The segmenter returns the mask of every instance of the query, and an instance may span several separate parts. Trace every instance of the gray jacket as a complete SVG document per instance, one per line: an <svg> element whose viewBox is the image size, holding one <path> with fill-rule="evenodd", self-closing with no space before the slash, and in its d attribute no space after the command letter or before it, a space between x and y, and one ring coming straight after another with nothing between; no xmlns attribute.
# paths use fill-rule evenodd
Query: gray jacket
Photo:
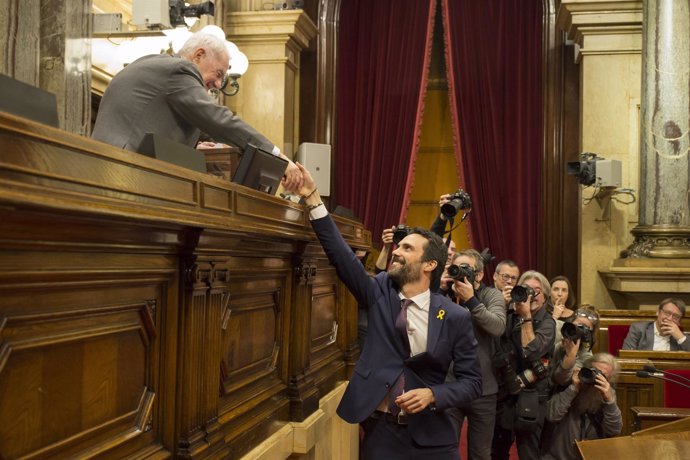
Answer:
<svg viewBox="0 0 690 460"><path fill-rule="evenodd" d="M649 322L636 322L631 325L623 344L622 349L627 350L653 350L654 342L654 321ZM671 351L690 351L690 340L686 339L680 346L677 341L672 337L670 339L670 347ZM684 335L688 338L688 333Z"/></svg>
<svg viewBox="0 0 690 460"><path fill-rule="evenodd" d="M575 460L581 458L578 453L575 441L594 439L600 439L599 433L592 420L596 419L600 420L601 435L605 438L612 437L619 435L622 429L622 415L615 398L615 393L612 388L614 399L611 403L603 403L598 413L592 417L584 416L570 407L578 393L571 384L563 391L552 396L547 403L547 410L546 419L549 423L545 428L542 438L542 460Z"/></svg>
<svg viewBox="0 0 690 460"><path fill-rule="evenodd" d="M249 142L269 152L273 150L273 143L235 115L226 107L217 104L204 87L201 75L194 64L182 58L163 54L146 56L130 64L115 76L103 95L93 133L93 138L127 150L136 151L145 134L151 132L191 147L195 146L201 130L217 141L233 144L244 149Z"/></svg>

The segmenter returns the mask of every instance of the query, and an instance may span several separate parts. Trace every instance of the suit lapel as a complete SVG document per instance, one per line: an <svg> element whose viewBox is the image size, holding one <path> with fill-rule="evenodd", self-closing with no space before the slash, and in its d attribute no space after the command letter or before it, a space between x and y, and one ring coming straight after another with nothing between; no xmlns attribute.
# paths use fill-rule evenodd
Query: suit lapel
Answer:
<svg viewBox="0 0 690 460"><path fill-rule="evenodd" d="M440 302L435 294L432 294L430 303L429 314L427 340L427 352L432 354L438 341L444 320L445 312L441 307Z"/></svg>

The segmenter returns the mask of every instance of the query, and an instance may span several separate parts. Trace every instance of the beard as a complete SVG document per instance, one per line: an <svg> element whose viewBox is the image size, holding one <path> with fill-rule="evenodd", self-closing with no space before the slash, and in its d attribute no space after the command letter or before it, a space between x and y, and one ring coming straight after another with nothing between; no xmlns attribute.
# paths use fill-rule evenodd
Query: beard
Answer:
<svg viewBox="0 0 690 460"><path fill-rule="evenodd" d="M592 385L588 385L576 397L573 405L579 414L590 413L596 413L601 407L603 403L603 397L600 391Z"/></svg>
<svg viewBox="0 0 690 460"><path fill-rule="evenodd" d="M389 268L388 273L389 277L397 286L402 287L407 284L418 281L421 277L421 262L419 262L408 264L402 258L393 256L392 264Z"/></svg>

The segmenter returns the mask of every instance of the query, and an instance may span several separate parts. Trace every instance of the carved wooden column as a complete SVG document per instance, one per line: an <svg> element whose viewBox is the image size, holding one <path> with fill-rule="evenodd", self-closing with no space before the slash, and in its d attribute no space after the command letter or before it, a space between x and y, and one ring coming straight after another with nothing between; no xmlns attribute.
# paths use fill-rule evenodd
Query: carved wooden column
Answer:
<svg viewBox="0 0 690 460"><path fill-rule="evenodd" d="M312 310L312 284L317 274L317 267L316 262L312 256L299 251L293 259L293 291L291 320L290 329L292 333L290 346L292 350L288 367L290 371L288 387L288 395L290 402L290 419L294 421L302 421L318 408L319 394L311 370L310 354L311 350Z"/></svg>
<svg viewBox="0 0 690 460"><path fill-rule="evenodd" d="M247 56L250 64L248 72L239 79L240 91L236 96L226 99L226 105L275 143L287 156L291 157L299 140L299 88L300 52L308 46L311 39L316 35L317 29L306 13L301 10L229 12L225 15L223 27L229 39L238 45Z"/></svg>

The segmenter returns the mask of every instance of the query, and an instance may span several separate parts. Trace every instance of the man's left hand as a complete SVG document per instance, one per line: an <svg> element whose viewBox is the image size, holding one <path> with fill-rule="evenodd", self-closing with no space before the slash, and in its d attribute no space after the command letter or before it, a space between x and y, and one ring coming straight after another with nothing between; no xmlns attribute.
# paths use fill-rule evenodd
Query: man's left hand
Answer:
<svg viewBox="0 0 690 460"><path fill-rule="evenodd" d="M613 401L613 396L610 384L607 380L603 375L596 375L595 380L595 387L601 392L603 399L607 402Z"/></svg>
<svg viewBox="0 0 690 460"><path fill-rule="evenodd" d="M474 296L474 289L472 285L464 278L461 280L455 280L453 285L453 289L461 302L465 302Z"/></svg>
<svg viewBox="0 0 690 460"><path fill-rule="evenodd" d="M433 393L430 388L418 388L406 392L396 398L395 402L405 413L412 414L420 412L423 410L435 401Z"/></svg>

